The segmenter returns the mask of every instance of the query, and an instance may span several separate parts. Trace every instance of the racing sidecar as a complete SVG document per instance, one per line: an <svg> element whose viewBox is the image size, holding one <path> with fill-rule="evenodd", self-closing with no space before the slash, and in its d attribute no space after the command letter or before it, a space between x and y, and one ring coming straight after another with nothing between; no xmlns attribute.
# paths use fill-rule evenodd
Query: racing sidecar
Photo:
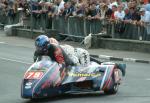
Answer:
<svg viewBox="0 0 150 103"><path fill-rule="evenodd" d="M107 94L113 94L117 93L118 89L118 85L119 86L121 82L122 75L121 71L124 70L125 72L126 65L124 64L117 64L110 62L103 63L99 64L95 62L91 61L91 64L87 66L74 66L66 67L57 63L56 62L51 60L48 56L42 56L41 60L36 62L29 67L29 68L26 72L23 78L21 86L21 97L24 98L29 98L31 99L49 97L59 95L65 93L79 93L86 92L103 91Z"/></svg>

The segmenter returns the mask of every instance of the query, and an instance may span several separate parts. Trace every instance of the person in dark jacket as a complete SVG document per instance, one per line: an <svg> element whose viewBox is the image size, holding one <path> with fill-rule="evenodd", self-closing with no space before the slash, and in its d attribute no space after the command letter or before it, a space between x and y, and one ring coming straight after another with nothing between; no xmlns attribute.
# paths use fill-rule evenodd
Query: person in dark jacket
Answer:
<svg viewBox="0 0 150 103"><path fill-rule="evenodd" d="M41 35L39 36L35 39L35 43L36 51L34 53L34 61L36 61L38 57L40 57L44 55L46 55L50 57L51 59L51 60L55 61L60 64L63 64L67 66L72 65L74 65L72 61L67 55L62 48L58 45L53 44L49 42L49 38L45 35Z"/></svg>

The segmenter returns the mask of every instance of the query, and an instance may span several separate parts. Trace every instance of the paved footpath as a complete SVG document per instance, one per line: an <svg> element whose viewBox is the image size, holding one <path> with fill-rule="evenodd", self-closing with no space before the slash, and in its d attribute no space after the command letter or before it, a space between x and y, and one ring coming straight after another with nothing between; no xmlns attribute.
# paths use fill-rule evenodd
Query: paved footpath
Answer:
<svg viewBox="0 0 150 103"><path fill-rule="evenodd" d="M93 56L100 59L112 60L125 61L137 62L144 63L150 63L150 53L146 53L134 52L126 51L112 50L104 49L98 48L100 49L87 49L90 53L92 57ZM2 43L11 45L24 46L22 47L34 48L34 40L32 39L24 38L13 36L9 36L9 37L5 35L4 31L0 31L0 43ZM71 45L75 47L81 47L86 49L84 46L85 45L80 45L79 43L70 41L64 41L66 42L60 41L61 44L67 44Z"/></svg>

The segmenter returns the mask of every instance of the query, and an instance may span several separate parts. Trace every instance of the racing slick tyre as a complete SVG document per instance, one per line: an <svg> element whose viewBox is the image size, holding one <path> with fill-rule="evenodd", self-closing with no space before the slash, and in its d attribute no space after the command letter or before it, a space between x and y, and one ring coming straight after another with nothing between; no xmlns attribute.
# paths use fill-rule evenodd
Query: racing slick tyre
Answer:
<svg viewBox="0 0 150 103"><path fill-rule="evenodd" d="M110 84L109 88L105 89L104 92L104 93L109 95L114 94L116 94L118 92L119 84L119 83L114 82L116 81L115 79L115 75L114 71L111 77L111 84L110 82L111 86Z"/></svg>

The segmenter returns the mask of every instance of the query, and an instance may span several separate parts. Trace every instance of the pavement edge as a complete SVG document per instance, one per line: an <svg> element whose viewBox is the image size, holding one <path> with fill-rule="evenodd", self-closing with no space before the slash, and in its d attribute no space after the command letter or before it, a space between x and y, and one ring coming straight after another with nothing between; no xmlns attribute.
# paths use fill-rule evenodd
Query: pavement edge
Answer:
<svg viewBox="0 0 150 103"><path fill-rule="evenodd" d="M95 55L91 54L90 56L101 59L106 59L112 61L123 61L132 62L141 63L145 63L150 64L150 61L148 60L144 60L132 58L127 58L117 57L105 55Z"/></svg>

